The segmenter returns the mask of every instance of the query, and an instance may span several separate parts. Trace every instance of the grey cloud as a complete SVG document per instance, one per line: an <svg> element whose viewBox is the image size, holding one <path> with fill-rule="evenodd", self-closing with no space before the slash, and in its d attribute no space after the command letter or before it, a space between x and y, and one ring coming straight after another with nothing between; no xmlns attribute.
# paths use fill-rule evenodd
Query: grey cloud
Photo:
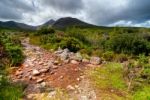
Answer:
<svg viewBox="0 0 150 100"><path fill-rule="evenodd" d="M0 18L2 19L6 19L4 20L8 19L9 20L14 19L18 20L22 18L23 17L23 13L25 12L29 12L34 11L34 8L26 3L25 1L19 0L1 0L0 3Z"/></svg>
<svg viewBox="0 0 150 100"><path fill-rule="evenodd" d="M66 13L76 13L82 9L84 5L82 1L83 0L39 0L43 3L41 4L48 6L46 7L50 7L56 10L57 11L63 12Z"/></svg>
<svg viewBox="0 0 150 100"><path fill-rule="evenodd" d="M146 21L150 20L150 0L126 0L126 2L127 2L125 6L120 6L116 7L116 8L111 6L111 5L115 4L110 0L108 0L106 1L110 1L110 7L108 4L102 4L104 5L99 4L102 2L98 2L100 3L96 5L98 6L93 7L93 10L92 11L90 10L86 12L89 13L88 16L91 20L100 25L106 25L114 23L122 20L125 21L133 21L131 22L136 24L138 23L142 23ZM100 5L102 6L99 6Z"/></svg>

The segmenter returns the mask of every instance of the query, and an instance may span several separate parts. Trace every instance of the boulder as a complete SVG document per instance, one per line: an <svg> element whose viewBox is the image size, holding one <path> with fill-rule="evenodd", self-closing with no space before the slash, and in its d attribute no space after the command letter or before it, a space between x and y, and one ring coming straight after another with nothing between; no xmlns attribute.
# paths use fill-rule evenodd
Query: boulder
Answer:
<svg viewBox="0 0 150 100"><path fill-rule="evenodd" d="M90 62L91 64L95 65L99 65L101 63L101 59L98 57L91 57Z"/></svg>

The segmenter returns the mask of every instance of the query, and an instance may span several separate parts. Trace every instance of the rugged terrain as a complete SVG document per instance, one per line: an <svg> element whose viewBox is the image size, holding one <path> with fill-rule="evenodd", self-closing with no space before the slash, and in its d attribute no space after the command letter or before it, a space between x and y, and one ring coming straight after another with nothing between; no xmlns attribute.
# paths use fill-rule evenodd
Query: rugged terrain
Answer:
<svg viewBox="0 0 150 100"><path fill-rule="evenodd" d="M77 52L76 54L71 52L70 53L68 49L61 50L60 48L58 51L53 52L47 51L39 47L29 44L29 38L22 40L22 43L24 47L24 54L26 58L21 66L14 71L11 75L11 79L15 82L22 82L27 84L27 86L25 90L25 95L24 99L26 100L35 98L39 100L39 98L44 98L45 94L49 94L45 97L47 98L51 98L56 96L57 94L56 89L61 89L67 91L68 98L76 99L81 100L96 100L96 94L89 81L84 74L84 72L86 69L94 67L93 63L94 64L99 64L99 59L94 58L92 59L97 59L90 62L89 60L85 59L83 59L81 55ZM66 97L62 97L63 100L67 99Z"/></svg>

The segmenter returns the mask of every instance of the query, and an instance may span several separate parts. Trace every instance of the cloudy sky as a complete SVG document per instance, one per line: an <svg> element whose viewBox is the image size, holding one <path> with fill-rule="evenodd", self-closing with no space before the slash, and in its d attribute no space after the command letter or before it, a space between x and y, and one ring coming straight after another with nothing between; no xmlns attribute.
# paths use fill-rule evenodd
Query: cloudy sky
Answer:
<svg viewBox="0 0 150 100"><path fill-rule="evenodd" d="M13 20L14 21L21 22L32 25L38 25L43 23L51 19L55 19L55 20L62 17L68 17L68 16L77 18L79 19L93 24L100 25L115 26L113 25L130 26L139 26L150 27L150 0L0 0L0 20L3 21Z"/></svg>

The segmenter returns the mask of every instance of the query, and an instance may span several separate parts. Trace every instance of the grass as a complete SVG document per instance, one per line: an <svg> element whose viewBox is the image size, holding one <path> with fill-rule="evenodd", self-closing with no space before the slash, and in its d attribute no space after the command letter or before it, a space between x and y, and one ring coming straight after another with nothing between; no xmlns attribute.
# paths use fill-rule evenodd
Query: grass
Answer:
<svg viewBox="0 0 150 100"><path fill-rule="evenodd" d="M110 62L112 63L109 63L101 67L97 68L93 70L89 70L88 69L87 74L91 80L91 81L95 87L100 93L100 98L101 96L102 100L106 100L110 98L113 100L125 100L130 97L129 96L127 92L127 86L123 78L123 67L120 63L116 63Z"/></svg>
<svg viewBox="0 0 150 100"><path fill-rule="evenodd" d="M150 86L144 86L143 88L136 91L133 95L133 100L150 100Z"/></svg>
<svg viewBox="0 0 150 100"><path fill-rule="evenodd" d="M23 95L23 86L19 84L14 84L10 83L7 79L1 78L0 83L0 100L21 100L21 98Z"/></svg>

